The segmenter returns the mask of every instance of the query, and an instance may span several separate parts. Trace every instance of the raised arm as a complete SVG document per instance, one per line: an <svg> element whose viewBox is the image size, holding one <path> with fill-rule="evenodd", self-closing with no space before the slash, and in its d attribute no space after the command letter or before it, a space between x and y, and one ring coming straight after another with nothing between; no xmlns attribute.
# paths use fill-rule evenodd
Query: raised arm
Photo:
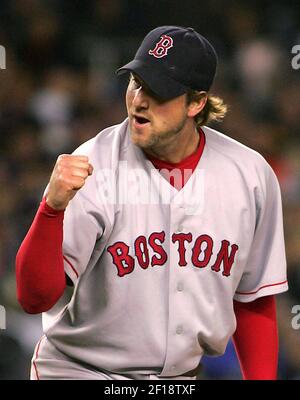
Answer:
<svg viewBox="0 0 300 400"><path fill-rule="evenodd" d="M92 174L93 169L86 156L62 155L58 158L52 173L46 194L41 203L31 226L18 251L16 258L16 270L17 292L18 301L26 312L35 314L47 311L56 303L63 293L66 285L66 280L64 271L62 245L63 239L63 226L64 212L69 202L84 185L88 176Z"/></svg>

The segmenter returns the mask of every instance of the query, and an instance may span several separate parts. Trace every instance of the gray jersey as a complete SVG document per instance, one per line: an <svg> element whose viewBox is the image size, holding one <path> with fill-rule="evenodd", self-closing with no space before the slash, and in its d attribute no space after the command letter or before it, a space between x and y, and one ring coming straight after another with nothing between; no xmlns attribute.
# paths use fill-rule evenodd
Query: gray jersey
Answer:
<svg viewBox="0 0 300 400"><path fill-rule="evenodd" d="M141 149L131 143L127 118L123 123L106 129L77 149L74 154L87 155L94 168L94 173L71 201L65 212L63 249L66 273L74 281L74 292L70 301L58 312L56 307L43 315L44 331L48 339L55 348L80 363L115 373L155 374L160 377L179 375L196 368L203 354L221 355L236 328L233 301L250 302L259 297L287 291L286 267L280 190L275 174L261 155L236 141L210 128L203 127L206 141L202 156L193 174L181 190L176 190L145 156Z"/></svg>

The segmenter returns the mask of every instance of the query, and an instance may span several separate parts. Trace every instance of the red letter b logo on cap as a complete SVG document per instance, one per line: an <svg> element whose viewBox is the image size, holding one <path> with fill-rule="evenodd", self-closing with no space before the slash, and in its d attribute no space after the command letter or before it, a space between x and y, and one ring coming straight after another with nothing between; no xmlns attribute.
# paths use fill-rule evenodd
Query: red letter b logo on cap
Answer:
<svg viewBox="0 0 300 400"><path fill-rule="evenodd" d="M149 50L148 54L152 55L157 58L161 58L167 55L168 49L172 47L173 47L173 40L170 36L166 35L162 35L160 41L158 42L153 50Z"/></svg>

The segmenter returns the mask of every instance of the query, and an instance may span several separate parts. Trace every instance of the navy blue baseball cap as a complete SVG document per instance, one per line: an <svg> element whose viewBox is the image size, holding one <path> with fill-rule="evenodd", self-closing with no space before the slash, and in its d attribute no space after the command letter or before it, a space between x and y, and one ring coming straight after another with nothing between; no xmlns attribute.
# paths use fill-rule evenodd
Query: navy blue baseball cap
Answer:
<svg viewBox="0 0 300 400"><path fill-rule="evenodd" d="M126 72L131 72L138 76L150 89L157 97L163 100L171 99L186 93L188 89L200 91L208 91L212 84L215 76L217 64L217 56L215 50L208 40L193 29L177 26L162 26L156 28L148 33L143 40L135 55L134 59L116 71L117 75Z"/></svg>

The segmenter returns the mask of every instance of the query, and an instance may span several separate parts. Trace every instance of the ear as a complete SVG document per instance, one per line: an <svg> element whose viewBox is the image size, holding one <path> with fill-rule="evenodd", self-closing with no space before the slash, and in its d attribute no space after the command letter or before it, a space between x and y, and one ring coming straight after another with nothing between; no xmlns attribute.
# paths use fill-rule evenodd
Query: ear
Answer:
<svg viewBox="0 0 300 400"><path fill-rule="evenodd" d="M205 92L200 92L199 95L199 97L192 100L190 104L188 106L188 111L187 115L192 118L196 116L199 112L201 112L204 107L205 107L207 100L207 93Z"/></svg>

